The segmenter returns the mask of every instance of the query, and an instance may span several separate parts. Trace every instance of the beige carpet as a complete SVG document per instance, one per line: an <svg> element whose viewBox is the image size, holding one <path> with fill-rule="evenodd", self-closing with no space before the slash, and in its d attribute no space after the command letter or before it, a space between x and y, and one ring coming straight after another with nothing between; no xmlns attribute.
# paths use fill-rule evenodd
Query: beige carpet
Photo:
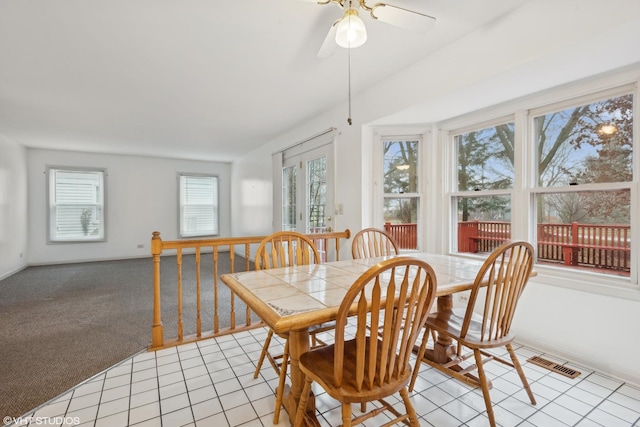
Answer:
<svg viewBox="0 0 640 427"><path fill-rule="evenodd" d="M0 281L0 391L0 416L19 417L97 373L140 351L144 351L150 342L153 317L152 304L152 259L141 259L31 267ZM163 323L166 338L176 337L176 278L175 257L163 257L161 262ZM192 257L185 257L183 270L184 290L185 336L194 332L195 290L193 269L188 268L193 262ZM203 307L212 307L212 269L205 265L202 270L203 296ZM219 262L220 273L229 271L228 254L221 254ZM229 291L221 284L222 309L228 310ZM203 330L213 329L211 315L203 315ZM244 271L244 259L236 259L236 271ZM221 327L228 325L229 315L221 315ZM236 300L236 312L244 313L244 306Z"/></svg>

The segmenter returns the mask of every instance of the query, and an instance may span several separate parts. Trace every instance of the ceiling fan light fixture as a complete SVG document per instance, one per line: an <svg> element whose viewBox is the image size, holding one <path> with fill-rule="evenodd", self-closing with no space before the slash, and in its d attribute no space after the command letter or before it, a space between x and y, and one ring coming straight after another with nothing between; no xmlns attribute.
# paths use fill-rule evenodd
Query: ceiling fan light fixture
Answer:
<svg viewBox="0 0 640 427"><path fill-rule="evenodd" d="M355 48L363 45L367 39L366 29L363 21L358 16L357 10L350 8L345 11L344 16L337 25L336 34L336 43L343 48Z"/></svg>

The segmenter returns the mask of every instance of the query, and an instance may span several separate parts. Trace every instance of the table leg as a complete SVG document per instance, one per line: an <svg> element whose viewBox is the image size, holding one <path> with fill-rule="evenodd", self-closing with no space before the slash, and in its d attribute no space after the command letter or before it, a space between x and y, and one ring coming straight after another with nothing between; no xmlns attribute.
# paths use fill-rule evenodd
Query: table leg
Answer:
<svg viewBox="0 0 640 427"><path fill-rule="evenodd" d="M447 336L438 334L433 349L427 349L424 357L432 361L442 364L447 363L456 352L456 347L453 343L453 340ZM438 297L436 302L437 306L437 312L441 313L452 308L453 306L453 296L451 294Z"/></svg>
<svg viewBox="0 0 640 427"><path fill-rule="evenodd" d="M457 347L451 338L445 335L437 334L433 349L426 349L424 359L443 365L448 363L454 360L459 359L457 355ZM437 298L437 312L442 313L453 308L453 294L444 295ZM479 383L479 379L474 375L470 373L464 374L477 383ZM462 369L459 366L453 366L449 369L456 370ZM488 380L488 387L492 388L491 382ZM414 352L417 351L417 347L414 347Z"/></svg>
<svg viewBox="0 0 640 427"><path fill-rule="evenodd" d="M302 330L289 331L289 348L290 364L289 371L291 379L291 386L285 385L283 403L292 424L295 418L301 393L303 388L305 379L303 374L299 367L299 359L301 355L309 350L309 336L308 329ZM313 394L311 394L307 405L307 409L305 417L305 425L310 426L320 426L316 416L315 400Z"/></svg>

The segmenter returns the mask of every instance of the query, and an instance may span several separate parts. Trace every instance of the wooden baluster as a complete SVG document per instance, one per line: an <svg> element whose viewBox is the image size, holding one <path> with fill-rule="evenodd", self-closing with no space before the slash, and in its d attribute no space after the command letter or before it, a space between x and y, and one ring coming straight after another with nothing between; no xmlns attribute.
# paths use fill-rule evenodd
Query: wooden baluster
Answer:
<svg viewBox="0 0 640 427"><path fill-rule="evenodd" d="M230 329L232 330L236 328L235 321L235 293L232 291L230 291ZM234 266L235 262L235 256L234 245L230 243L229 247L230 265L230 272L233 273L235 272Z"/></svg>
<svg viewBox="0 0 640 427"><path fill-rule="evenodd" d="M251 246L249 243L245 243L245 271L249 271L251 270L251 266L250 257Z"/></svg>
<svg viewBox="0 0 640 427"><path fill-rule="evenodd" d="M250 246L249 244L245 244L245 271L249 271L250 269ZM247 305L245 312L245 322L246 326L250 326L251 324L251 310Z"/></svg>
<svg viewBox="0 0 640 427"><path fill-rule="evenodd" d="M162 252L162 241L160 237L160 233L156 231L153 235L151 243L151 251L153 258L153 286L154 290L153 299L154 309L153 307L154 316L152 330L152 347L156 348L163 345L163 326L161 318L161 304L160 281L160 256Z"/></svg>
<svg viewBox="0 0 640 427"><path fill-rule="evenodd" d="M182 301L182 249L178 247L176 260L177 264L177 299L178 321L177 325L178 327L178 341L183 341L183 334Z"/></svg>
<svg viewBox="0 0 640 427"><path fill-rule="evenodd" d="M196 261L196 320L196 331L197 337L202 337L201 316L201 254L201 248L199 245L196 249L196 253L195 257Z"/></svg>
<svg viewBox="0 0 640 427"><path fill-rule="evenodd" d="M214 297L213 306L214 314L213 319L214 323L213 328L215 334L219 333L219 306L218 283L218 265L219 255L218 246L214 244L213 249L212 257L213 261L213 289Z"/></svg>

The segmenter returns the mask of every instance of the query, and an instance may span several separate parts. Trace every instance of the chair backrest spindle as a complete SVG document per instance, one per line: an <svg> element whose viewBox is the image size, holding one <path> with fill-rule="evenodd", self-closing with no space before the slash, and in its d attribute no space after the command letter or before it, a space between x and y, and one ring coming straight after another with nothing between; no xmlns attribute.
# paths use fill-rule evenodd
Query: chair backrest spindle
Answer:
<svg viewBox="0 0 640 427"><path fill-rule="evenodd" d="M315 264L320 263L320 256L313 242L306 235L291 231L282 231L271 234L262 241L258 247L255 258L255 269L257 270L300 265Z"/></svg>
<svg viewBox="0 0 640 427"><path fill-rule="evenodd" d="M358 390L368 390L394 382L403 377L408 377L410 369L409 362L413 347L425 323L435 296L436 282L435 274L432 269L426 262L411 257L398 257L381 262L367 270L352 286L345 296L339 309L336 324L334 379L336 388L342 386L344 369L354 369L356 383L351 385ZM349 319L353 314L356 322L356 361L345 360L345 330Z"/></svg>
<svg viewBox="0 0 640 427"><path fill-rule="evenodd" d="M474 332L479 334L481 340L499 340L509 334L516 306L527 282L533 266L533 248L528 242L511 242L502 245L491 253L478 272L471 291L468 305L461 331L461 335L464 339L472 325L472 312L478 312L482 314L481 330Z"/></svg>
<svg viewBox="0 0 640 427"><path fill-rule="evenodd" d="M383 256L392 255L397 255L399 252L398 246L392 236L384 230L375 228L365 228L358 232L354 237L352 243L352 255L354 259L359 259Z"/></svg>

